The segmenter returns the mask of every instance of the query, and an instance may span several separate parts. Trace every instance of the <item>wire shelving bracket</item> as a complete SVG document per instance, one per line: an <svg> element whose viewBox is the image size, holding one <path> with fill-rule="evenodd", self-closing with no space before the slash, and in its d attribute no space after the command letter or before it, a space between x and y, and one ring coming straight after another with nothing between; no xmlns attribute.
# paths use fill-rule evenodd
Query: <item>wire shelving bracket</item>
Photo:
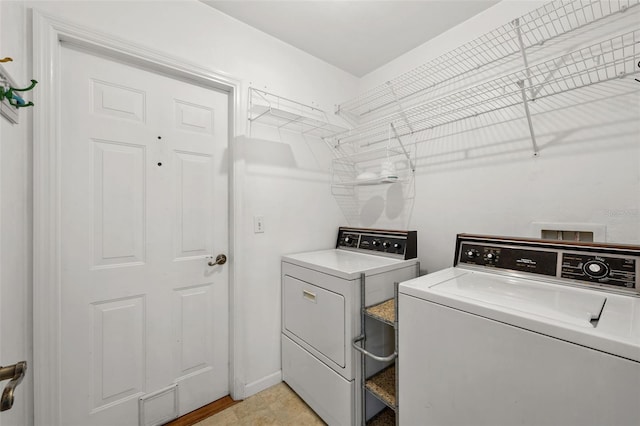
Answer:
<svg viewBox="0 0 640 426"><path fill-rule="evenodd" d="M523 41L522 30L520 24L520 18L516 18L513 22L517 36L517 38L521 53L525 72L531 93L531 100L535 100L531 76L531 72L528 63L526 49ZM525 84L524 80L517 81L517 83L520 88L521 92L523 105L528 124L534 152L534 156L538 156L538 151L533 124L526 94Z"/></svg>

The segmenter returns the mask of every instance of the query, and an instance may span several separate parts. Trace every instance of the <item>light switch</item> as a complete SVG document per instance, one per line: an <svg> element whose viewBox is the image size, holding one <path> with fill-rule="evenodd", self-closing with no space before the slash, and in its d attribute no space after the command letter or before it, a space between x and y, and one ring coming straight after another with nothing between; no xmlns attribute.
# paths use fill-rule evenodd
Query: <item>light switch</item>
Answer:
<svg viewBox="0 0 640 426"><path fill-rule="evenodd" d="M263 233L265 232L264 227L264 217L262 216L254 216L254 233Z"/></svg>

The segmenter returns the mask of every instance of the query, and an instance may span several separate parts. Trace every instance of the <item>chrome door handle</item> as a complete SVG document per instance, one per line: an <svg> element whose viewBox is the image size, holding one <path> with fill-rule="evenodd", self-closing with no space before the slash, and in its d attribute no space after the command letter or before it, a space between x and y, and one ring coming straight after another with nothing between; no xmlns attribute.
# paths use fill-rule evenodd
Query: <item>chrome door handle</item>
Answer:
<svg viewBox="0 0 640 426"><path fill-rule="evenodd" d="M10 366L0 367L0 381L9 380L10 378L10 381L5 388L0 399L0 411L5 411L11 409L14 402L14 392L16 387L20 384L24 377L27 369L27 361L22 361Z"/></svg>
<svg viewBox="0 0 640 426"><path fill-rule="evenodd" d="M216 256L215 261L211 260L208 262L208 266L212 267L218 265L222 265L226 263L227 259L226 255L222 254L220 254ZM213 257L208 257L209 259L213 259Z"/></svg>

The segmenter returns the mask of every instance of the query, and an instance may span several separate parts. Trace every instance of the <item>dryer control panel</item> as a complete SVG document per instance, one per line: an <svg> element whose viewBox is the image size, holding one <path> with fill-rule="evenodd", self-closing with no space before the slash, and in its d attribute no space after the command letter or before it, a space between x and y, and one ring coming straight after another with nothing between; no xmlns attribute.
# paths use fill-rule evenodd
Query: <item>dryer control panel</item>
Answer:
<svg viewBox="0 0 640 426"><path fill-rule="evenodd" d="M591 243L484 236L460 234L457 239L454 266L500 270L506 273L522 273L550 277L570 284L583 285L619 292L628 293L640 296L640 247L628 245L611 245Z"/></svg>
<svg viewBox="0 0 640 426"><path fill-rule="evenodd" d="M351 228L341 227L339 230L336 248L371 254L381 255L405 260L412 259L417 257L417 231L400 231L382 230L362 228Z"/></svg>

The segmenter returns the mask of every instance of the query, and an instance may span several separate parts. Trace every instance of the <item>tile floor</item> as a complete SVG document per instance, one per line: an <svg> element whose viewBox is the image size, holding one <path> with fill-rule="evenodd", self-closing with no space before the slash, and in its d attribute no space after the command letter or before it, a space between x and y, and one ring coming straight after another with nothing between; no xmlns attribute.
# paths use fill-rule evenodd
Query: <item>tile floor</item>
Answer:
<svg viewBox="0 0 640 426"><path fill-rule="evenodd" d="M283 382L248 398L239 403L197 423L195 426L249 425L253 426L270 425L326 425L287 385Z"/></svg>

